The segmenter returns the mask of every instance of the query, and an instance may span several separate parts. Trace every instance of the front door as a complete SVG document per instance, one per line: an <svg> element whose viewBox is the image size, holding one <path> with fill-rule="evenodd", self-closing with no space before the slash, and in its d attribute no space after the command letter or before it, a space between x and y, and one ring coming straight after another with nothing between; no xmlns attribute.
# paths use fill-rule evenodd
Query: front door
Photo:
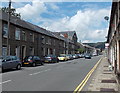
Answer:
<svg viewBox="0 0 120 93"><path fill-rule="evenodd" d="M22 56L22 59L24 59L26 55L26 47L24 46L22 46L22 54L21 52Z"/></svg>

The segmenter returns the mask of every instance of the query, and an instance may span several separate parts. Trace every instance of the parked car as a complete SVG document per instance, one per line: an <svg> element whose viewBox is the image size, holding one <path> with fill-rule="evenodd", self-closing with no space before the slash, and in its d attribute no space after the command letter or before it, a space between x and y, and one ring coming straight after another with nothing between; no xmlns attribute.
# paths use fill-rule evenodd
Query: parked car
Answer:
<svg viewBox="0 0 120 93"><path fill-rule="evenodd" d="M20 70L22 65L22 63L18 57L16 56L6 56L2 57L1 55L0 60L0 66L2 69L3 70L17 68L15 69Z"/></svg>
<svg viewBox="0 0 120 93"><path fill-rule="evenodd" d="M64 54L60 54L60 56L58 56L59 61L67 61L68 60L68 56Z"/></svg>
<svg viewBox="0 0 120 93"><path fill-rule="evenodd" d="M44 64L42 59L40 57L36 56L26 56L23 60L22 65L25 66L33 66L34 67L39 64L42 65Z"/></svg>
<svg viewBox="0 0 120 93"><path fill-rule="evenodd" d="M73 56L74 59L77 59L78 57L77 53L76 55L75 53Z"/></svg>
<svg viewBox="0 0 120 93"><path fill-rule="evenodd" d="M73 59L73 55L71 54L66 55L69 56L69 60L72 60Z"/></svg>
<svg viewBox="0 0 120 93"><path fill-rule="evenodd" d="M79 57L77 58L81 58L81 54L75 54Z"/></svg>
<svg viewBox="0 0 120 93"><path fill-rule="evenodd" d="M80 58L83 58L84 56L84 54L80 54Z"/></svg>
<svg viewBox="0 0 120 93"><path fill-rule="evenodd" d="M55 62L59 62L59 60L57 56L53 55L48 55L44 58L44 62L49 63Z"/></svg>
<svg viewBox="0 0 120 93"><path fill-rule="evenodd" d="M86 54L85 57L85 59L91 59L91 55L90 54Z"/></svg>

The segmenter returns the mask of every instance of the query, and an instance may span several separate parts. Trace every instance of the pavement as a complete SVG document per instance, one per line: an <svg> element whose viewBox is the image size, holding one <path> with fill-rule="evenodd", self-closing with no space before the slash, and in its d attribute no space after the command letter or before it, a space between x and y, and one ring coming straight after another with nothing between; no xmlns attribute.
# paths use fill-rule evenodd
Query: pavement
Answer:
<svg viewBox="0 0 120 93"><path fill-rule="evenodd" d="M103 57L101 61L94 72L92 74L88 81L82 90L83 91L98 91L106 93L109 92L116 92L120 93L120 91L118 91L118 84L116 74L115 76L114 71L109 69L109 64L107 60L107 57Z"/></svg>

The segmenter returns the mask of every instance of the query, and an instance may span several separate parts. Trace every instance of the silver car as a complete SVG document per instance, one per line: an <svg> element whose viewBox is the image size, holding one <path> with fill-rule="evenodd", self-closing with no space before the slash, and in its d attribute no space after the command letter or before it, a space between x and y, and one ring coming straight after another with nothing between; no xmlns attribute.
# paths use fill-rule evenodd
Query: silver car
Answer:
<svg viewBox="0 0 120 93"><path fill-rule="evenodd" d="M15 68L19 70L21 69L22 63L18 57L14 56L3 56L5 57L0 57L0 66L2 69L2 70Z"/></svg>

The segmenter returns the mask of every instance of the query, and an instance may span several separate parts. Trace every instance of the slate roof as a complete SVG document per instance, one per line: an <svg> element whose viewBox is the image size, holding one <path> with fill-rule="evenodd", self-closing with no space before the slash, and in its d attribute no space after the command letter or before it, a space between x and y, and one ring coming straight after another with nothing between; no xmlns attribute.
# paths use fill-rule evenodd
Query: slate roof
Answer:
<svg viewBox="0 0 120 93"><path fill-rule="evenodd" d="M61 35L59 34L65 35L63 34L67 34L69 39L72 39L72 37L75 36L73 35L77 33L74 31L62 31L60 32L53 32L55 33Z"/></svg>
<svg viewBox="0 0 120 93"><path fill-rule="evenodd" d="M49 32L51 31L48 31L45 29L35 25L31 23L25 21L19 18L11 16L10 22L21 27L34 31L38 32L42 34L48 35L49 36L57 38L51 33ZM0 11L0 19L6 21L8 20L8 14L4 12Z"/></svg>
<svg viewBox="0 0 120 93"><path fill-rule="evenodd" d="M10 21L13 25L14 24L23 28L29 29L30 30L35 31L42 34L52 37L62 40L65 40L63 41L74 43L72 41L61 36L56 33L58 32L52 32L43 28L28 22L16 17L12 16L11 17ZM8 14L4 12L0 11L0 20L8 21ZM74 34L70 32L69 31L69 35L71 36ZM64 32L63 32L61 33L66 33ZM75 34L75 31L74 32Z"/></svg>

